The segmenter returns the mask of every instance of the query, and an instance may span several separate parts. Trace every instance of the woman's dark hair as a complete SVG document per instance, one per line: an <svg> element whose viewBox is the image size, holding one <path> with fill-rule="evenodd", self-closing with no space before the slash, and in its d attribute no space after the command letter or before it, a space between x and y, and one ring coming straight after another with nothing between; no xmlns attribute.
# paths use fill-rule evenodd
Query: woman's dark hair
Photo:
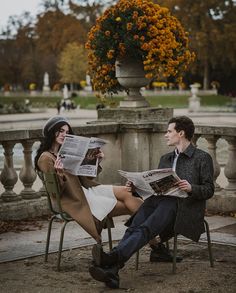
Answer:
<svg viewBox="0 0 236 293"><path fill-rule="evenodd" d="M68 125L69 129L68 135L69 134L73 134L73 132L71 126L67 123L63 121L58 123L51 129L47 132L46 136L44 136L42 141L37 151L36 150L36 155L34 159L35 169L39 171L40 171L38 165L38 160L40 156L44 151L48 151L51 147L55 139L55 134L60 130L62 126L67 125Z"/></svg>
<svg viewBox="0 0 236 293"><path fill-rule="evenodd" d="M193 122L189 117L185 116L177 116L179 117L174 117L169 120L168 124L175 123L175 129L178 133L179 132L182 130L184 131L186 139L188 139L190 142L193 137L195 129L194 123Z"/></svg>

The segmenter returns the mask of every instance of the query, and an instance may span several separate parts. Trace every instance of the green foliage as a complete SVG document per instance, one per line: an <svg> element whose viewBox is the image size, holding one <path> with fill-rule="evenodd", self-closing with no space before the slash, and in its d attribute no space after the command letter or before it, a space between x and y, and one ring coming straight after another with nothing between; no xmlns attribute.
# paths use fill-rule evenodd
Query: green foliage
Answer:
<svg viewBox="0 0 236 293"><path fill-rule="evenodd" d="M10 108L21 109L19 108L24 109L25 101L26 99L30 101L29 102L30 107L35 108L43 108L45 107L56 108L56 105L58 101L62 101L60 97L39 97L35 96L33 97L27 96L27 98L24 96L18 96L10 97L0 96L0 105L2 105L2 108L5 107L9 109ZM18 113L23 112L30 112L29 109L26 111L27 110L15 111ZM16 105L16 107L13 106Z"/></svg>
<svg viewBox="0 0 236 293"><path fill-rule="evenodd" d="M61 81L65 83L78 83L82 80L84 80L86 76L87 66L87 55L83 46L76 43L69 43L61 53L58 65L58 69L59 73L61 76Z"/></svg>

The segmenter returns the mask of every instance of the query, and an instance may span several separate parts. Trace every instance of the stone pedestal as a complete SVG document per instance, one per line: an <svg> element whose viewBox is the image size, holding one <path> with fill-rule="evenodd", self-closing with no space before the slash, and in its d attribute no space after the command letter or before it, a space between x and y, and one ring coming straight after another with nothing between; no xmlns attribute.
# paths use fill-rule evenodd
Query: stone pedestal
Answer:
<svg viewBox="0 0 236 293"><path fill-rule="evenodd" d="M119 83L125 88L127 92L127 96L120 103L120 108L136 108L149 107L150 105L142 95L139 88L146 86L151 81L145 77L145 73L143 63L141 59L139 60L130 56L126 56L121 59L116 61L115 66L116 72L116 76Z"/></svg>
<svg viewBox="0 0 236 293"><path fill-rule="evenodd" d="M111 180L111 176L115 176L115 175L119 169L127 171L137 172L157 168L161 153L163 153L162 146L163 136L166 131L168 121L173 115L173 109L166 108L150 108L125 108L103 109L98 109L98 120L90 123L94 123L98 126L104 125L104 129L108 126L111 130L114 125L118 130L116 136L112 135L104 135L103 138L109 141L108 147L104 146L104 152L108 158L112 158L112 164L105 166L104 161L103 166L102 178L108 183L106 180ZM154 130L158 128L163 130L162 133ZM120 182L121 180L120 176L116 177ZM164 148L166 149L166 144L165 144Z"/></svg>
<svg viewBox="0 0 236 293"><path fill-rule="evenodd" d="M193 84L191 85L190 85L192 96L188 99L189 103L189 112L196 112L200 110L200 99L197 95L199 88L200 87L199 84Z"/></svg>
<svg viewBox="0 0 236 293"><path fill-rule="evenodd" d="M167 122L173 115L173 109L171 108L156 108L149 107L145 108L125 108L103 109L99 109L98 112L98 121L95 122L109 122L114 121L112 122L127 123L132 123L155 122Z"/></svg>
<svg viewBox="0 0 236 293"><path fill-rule="evenodd" d="M211 199L207 200L207 209L214 212L230 212L235 211L236 203L236 193L234 192L226 192L222 190L220 191L216 191L214 195Z"/></svg>

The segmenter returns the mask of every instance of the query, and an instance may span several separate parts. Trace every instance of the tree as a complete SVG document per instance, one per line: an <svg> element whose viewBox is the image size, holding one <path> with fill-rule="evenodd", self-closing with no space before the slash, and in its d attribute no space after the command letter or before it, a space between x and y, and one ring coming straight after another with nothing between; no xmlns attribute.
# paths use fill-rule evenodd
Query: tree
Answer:
<svg viewBox="0 0 236 293"><path fill-rule="evenodd" d="M85 51L84 46L80 45L77 43L69 43L62 52L59 59L58 67L58 71L61 76L61 81L64 83L70 83L72 86L72 90L73 88L73 84L75 83L79 83L80 81L85 79L87 68L87 55Z"/></svg>
<svg viewBox="0 0 236 293"><path fill-rule="evenodd" d="M156 2L168 7L174 15L178 17L189 32L190 33L191 45L196 52L197 58L196 60L195 71L203 71L203 84L205 89L209 88L210 77L215 70L219 70L228 71L227 74L235 69L235 58L231 57L236 54L235 45L236 7L235 1L231 0L226 1L220 0L207 0L209 1L201 0L196 1L180 0L161 0Z"/></svg>
<svg viewBox="0 0 236 293"><path fill-rule="evenodd" d="M35 29L37 37L37 48L42 56L41 60L42 72L42 77L44 72L48 72L50 76L50 82L54 84L58 82L59 78L57 70L57 66L58 60L60 54L68 43L75 42L82 44L84 44L86 39L86 33L81 24L80 21L73 16L65 13L58 8L52 8L38 16L38 20L36 24Z"/></svg>
<svg viewBox="0 0 236 293"><path fill-rule="evenodd" d="M31 66L30 61L32 59L35 42L34 35L33 23L30 14L26 12L20 16L12 16L9 18L7 27L2 33L3 39L0 44L1 50L0 49L1 59L0 73L2 82L9 83L15 88L17 88L21 85L26 86L27 79L23 72L27 72L26 68ZM35 74L31 71L31 77Z"/></svg>

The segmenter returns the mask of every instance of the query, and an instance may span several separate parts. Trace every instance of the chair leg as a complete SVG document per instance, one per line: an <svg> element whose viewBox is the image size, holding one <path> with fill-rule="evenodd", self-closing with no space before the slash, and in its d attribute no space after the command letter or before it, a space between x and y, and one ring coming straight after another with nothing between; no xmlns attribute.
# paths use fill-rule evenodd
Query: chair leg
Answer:
<svg viewBox="0 0 236 293"><path fill-rule="evenodd" d="M135 270L138 270L139 266L139 249L136 253L135 258L136 256L135 265Z"/></svg>
<svg viewBox="0 0 236 293"><path fill-rule="evenodd" d="M50 241L51 231L53 220L54 220L56 216L54 216L56 215L52 216L49 222L48 227L46 242L45 257L44 261L47 262L48 258L48 254Z"/></svg>
<svg viewBox="0 0 236 293"><path fill-rule="evenodd" d="M167 239L166 243L166 247L169 251L170 248L169 247L169 241Z"/></svg>
<svg viewBox="0 0 236 293"><path fill-rule="evenodd" d="M112 243L112 239L111 228L109 226L107 227L108 235L109 247L110 251L111 251L113 247Z"/></svg>
<svg viewBox="0 0 236 293"><path fill-rule="evenodd" d="M177 248L177 234L174 235L174 240L173 255L173 260L172 273L175 274L176 272L176 264Z"/></svg>
<svg viewBox="0 0 236 293"><path fill-rule="evenodd" d="M214 267L214 264L212 251L212 247L210 235L209 226L207 221L205 219L204 222L207 237L208 247L209 256L210 264L211 267Z"/></svg>
<svg viewBox="0 0 236 293"><path fill-rule="evenodd" d="M68 222L69 221L65 221L61 229L60 241L59 245L58 258L57 264L57 268L58 272L60 270L60 266L61 256L63 244L64 234L65 228Z"/></svg>

